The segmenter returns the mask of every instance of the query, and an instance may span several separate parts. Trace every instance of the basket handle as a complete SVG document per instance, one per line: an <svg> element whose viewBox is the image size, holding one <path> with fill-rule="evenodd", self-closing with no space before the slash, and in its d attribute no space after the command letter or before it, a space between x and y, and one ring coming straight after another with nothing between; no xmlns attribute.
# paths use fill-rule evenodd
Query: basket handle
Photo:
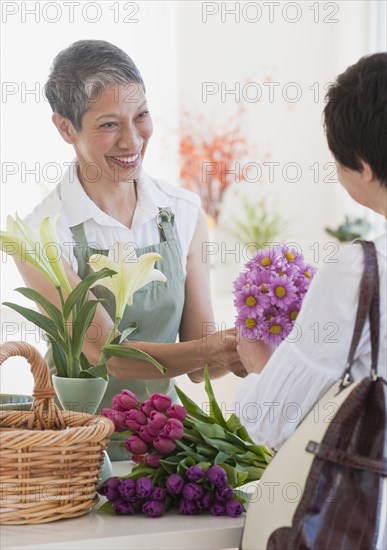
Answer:
<svg viewBox="0 0 387 550"><path fill-rule="evenodd" d="M62 413L55 403L53 399L56 395L55 391L51 384L50 373L47 363L37 349L28 343L16 341L11 341L0 345L0 365L10 357L18 356L22 356L28 361L34 380L34 386L33 395L34 399L32 407L32 411L35 417L33 423L34 429L64 429L66 426Z"/></svg>

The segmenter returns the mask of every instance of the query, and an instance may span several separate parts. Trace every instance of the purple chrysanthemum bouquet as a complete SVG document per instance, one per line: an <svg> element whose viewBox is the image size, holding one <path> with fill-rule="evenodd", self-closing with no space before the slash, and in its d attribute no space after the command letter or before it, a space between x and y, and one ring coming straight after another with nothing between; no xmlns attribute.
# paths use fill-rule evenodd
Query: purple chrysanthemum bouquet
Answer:
<svg viewBox="0 0 387 550"><path fill-rule="evenodd" d="M236 325L239 329L242 337L252 340L260 340L267 344L278 344L288 336L300 310L303 299L316 270L312 265L306 263L301 253L286 244L282 244L260 250L246 265L247 270L242 272L234 283L235 305L237 309Z"/></svg>
<svg viewBox="0 0 387 550"><path fill-rule="evenodd" d="M271 449L253 442L235 414L226 420L214 396L207 369L205 369L205 386L208 398L209 414L205 412L177 387L175 387L182 404L173 404L170 396L158 393L150 395L145 401L139 402L136 395L128 390L123 390L113 398L111 409L104 409L101 414L111 419L122 436L123 444L137 464L128 476L109 478L99 488L99 493L109 500L100 510L112 511L120 515L128 515L140 512L152 517L160 516L171 506L177 508L181 514L189 515L206 512L216 515L225 515L236 517L243 512L243 495L237 488L244 484L259 479L272 457Z"/></svg>

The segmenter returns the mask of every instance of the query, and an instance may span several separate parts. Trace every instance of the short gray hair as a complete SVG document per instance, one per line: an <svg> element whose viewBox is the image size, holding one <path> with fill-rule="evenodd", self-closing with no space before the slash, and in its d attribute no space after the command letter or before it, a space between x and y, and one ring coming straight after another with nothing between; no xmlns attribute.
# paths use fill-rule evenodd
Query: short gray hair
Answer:
<svg viewBox="0 0 387 550"><path fill-rule="evenodd" d="M77 132L82 128L82 117L88 109L90 101L94 99L101 91L109 86L117 84L125 84L129 82L137 82L142 86L145 93L145 86L140 73L133 61L124 51L108 42L100 40L81 40L74 43L57 55L53 62L48 80L44 87L44 91L52 109L70 120Z"/></svg>

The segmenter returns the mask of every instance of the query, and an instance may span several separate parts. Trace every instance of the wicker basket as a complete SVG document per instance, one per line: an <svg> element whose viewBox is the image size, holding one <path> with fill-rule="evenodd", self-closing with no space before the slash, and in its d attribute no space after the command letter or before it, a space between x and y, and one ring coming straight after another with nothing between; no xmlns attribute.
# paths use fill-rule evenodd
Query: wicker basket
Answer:
<svg viewBox="0 0 387 550"><path fill-rule="evenodd" d="M103 457L103 452L114 429L113 423L107 418L69 411L60 411L54 402L55 390L52 388L48 366L37 350L30 345L20 342L11 342L0 346L0 365L11 356L23 356L28 360L34 379L34 401L31 411L0 411L0 524L26 524L43 523L82 515L88 512L98 501L96 493Z"/></svg>

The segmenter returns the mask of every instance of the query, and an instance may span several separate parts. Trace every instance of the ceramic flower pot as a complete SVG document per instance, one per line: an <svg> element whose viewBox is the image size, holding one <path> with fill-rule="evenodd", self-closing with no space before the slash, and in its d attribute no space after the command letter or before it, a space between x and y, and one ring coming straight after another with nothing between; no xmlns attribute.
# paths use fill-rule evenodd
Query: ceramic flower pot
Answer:
<svg viewBox="0 0 387 550"><path fill-rule="evenodd" d="M58 398L63 408L69 410L80 413L95 414L105 393L108 383L104 378L66 378L56 375L52 375L52 382ZM108 454L104 450L104 460L101 472L101 481L104 481L113 475L111 463Z"/></svg>
<svg viewBox="0 0 387 550"><path fill-rule="evenodd" d="M90 414L95 414L106 390L108 382L102 378L66 378L53 375L52 382L58 398L63 408L71 411Z"/></svg>

